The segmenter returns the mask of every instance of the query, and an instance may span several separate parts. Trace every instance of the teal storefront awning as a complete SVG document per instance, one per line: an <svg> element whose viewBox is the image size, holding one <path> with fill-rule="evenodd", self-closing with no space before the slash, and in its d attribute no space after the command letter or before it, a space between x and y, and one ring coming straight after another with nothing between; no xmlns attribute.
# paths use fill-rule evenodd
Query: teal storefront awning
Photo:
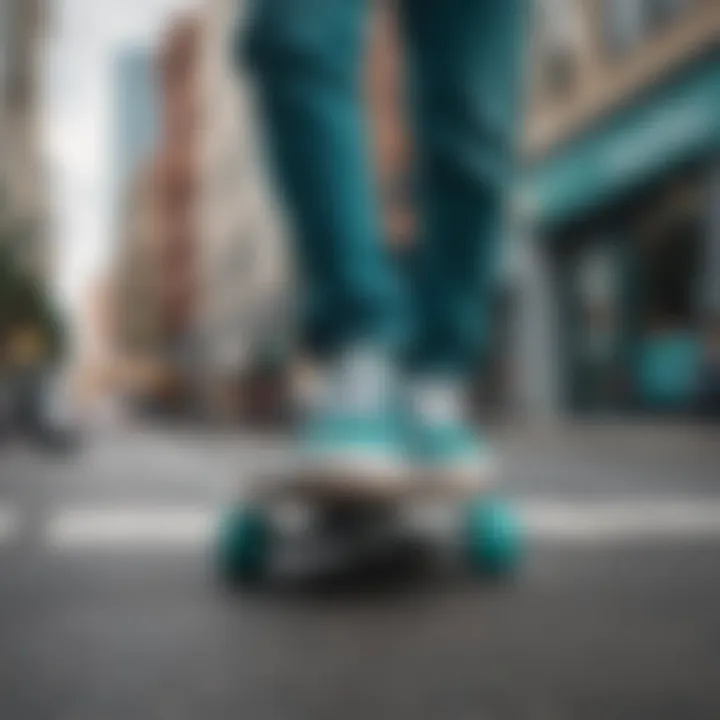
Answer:
<svg viewBox="0 0 720 720"><path fill-rule="evenodd" d="M615 114L603 125L574 140L530 170L523 185L523 206L528 208L534 221L545 226L560 223L606 204L681 163L704 154L711 154L720 148L720 59L715 60L664 86L638 103Z"/></svg>

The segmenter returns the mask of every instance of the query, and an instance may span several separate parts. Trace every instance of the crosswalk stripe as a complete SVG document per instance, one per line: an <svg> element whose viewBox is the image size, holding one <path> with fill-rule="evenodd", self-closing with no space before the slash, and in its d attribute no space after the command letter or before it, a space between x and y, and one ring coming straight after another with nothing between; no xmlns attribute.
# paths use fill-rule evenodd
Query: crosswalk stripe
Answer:
<svg viewBox="0 0 720 720"><path fill-rule="evenodd" d="M66 549L155 546L160 547L196 546L203 543L211 536L216 514L210 508L182 508L67 508L56 511L49 519L45 528L45 539L49 547L56 549Z"/></svg>
<svg viewBox="0 0 720 720"><path fill-rule="evenodd" d="M687 539L720 538L720 499L680 499L640 499L605 502L600 500L572 501L544 501L538 500L519 502L517 508L521 523L531 541L578 545L585 545L652 540L669 541ZM60 550L97 550L117 548L193 548L210 542L217 521L218 509L206 506L159 507L151 508L144 506L110 507L69 506L57 509L51 513L44 527L44 541L49 548ZM436 529L451 529L448 514L438 514ZM0 512L0 538L3 531L3 520Z"/></svg>
<svg viewBox="0 0 720 720"><path fill-rule="evenodd" d="M526 502L519 507L523 524L530 536L541 540L570 541L581 543L600 543L623 542L635 540L667 540L689 538L720 537L720 499L629 499L621 501L565 502Z"/></svg>

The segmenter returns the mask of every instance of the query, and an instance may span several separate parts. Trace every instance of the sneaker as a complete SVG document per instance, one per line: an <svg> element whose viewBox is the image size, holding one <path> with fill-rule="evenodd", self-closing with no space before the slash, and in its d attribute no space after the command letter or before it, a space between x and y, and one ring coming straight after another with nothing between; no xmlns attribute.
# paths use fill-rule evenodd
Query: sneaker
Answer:
<svg viewBox="0 0 720 720"><path fill-rule="evenodd" d="M321 492L327 491L333 494L386 494L400 490L407 479L407 466L402 439L401 426L392 393L394 386L390 365L377 355L367 352L354 352L343 357L327 376L320 397L316 398L306 420L301 426L297 437L299 454L301 483Z"/></svg>
<svg viewBox="0 0 720 720"><path fill-rule="evenodd" d="M459 491L472 493L486 490L492 482L497 470L497 464L488 441L468 421L464 412L462 397L459 387L452 383L425 382L411 388L406 419L406 447L413 474L433 487L451 487Z"/></svg>

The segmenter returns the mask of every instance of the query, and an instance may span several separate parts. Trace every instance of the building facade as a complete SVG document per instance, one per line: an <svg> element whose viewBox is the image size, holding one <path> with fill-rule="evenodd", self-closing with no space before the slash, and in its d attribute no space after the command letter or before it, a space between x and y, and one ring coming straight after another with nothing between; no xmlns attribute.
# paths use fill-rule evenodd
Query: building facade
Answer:
<svg viewBox="0 0 720 720"><path fill-rule="evenodd" d="M697 398L705 345L716 331L720 309L720 276L718 223L720 152L720 4L714 0L547 0L538 4L525 144L528 171L519 198L523 224L519 381L527 403L542 412L682 413L690 410Z"/></svg>
<svg viewBox="0 0 720 720"><path fill-rule="evenodd" d="M0 230L17 245L13 251L29 271L46 280L52 266L47 223L48 201L44 158L41 149L41 77L42 49L46 34L48 7L44 0L0 0Z"/></svg>
<svg viewBox="0 0 720 720"><path fill-rule="evenodd" d="M286 354L282 345L289 340L290 331L286 301L289 275L283 240L284 224L267 182L258 127L253 112L252 90L249 79L238 65L234 51L237 33L245 21L246 4L232 0L206 0L204 7L202 45L202 90L203 126L200 150L201 166L201 195L200 210L201 246L199 279L201 300L196 328L203 348L202 375L207 411L216 418L235 419L248 415L250 384L244 380L255 365L271 363Z"/></svg>
<svg viewBox="0 0 720 720"><path fill-rule="evenodd" d="M195 14L175 16L165 31L156 50L130 49L119 55L116 76L117 117L118 245L113 284L117 299L115 334L118 354L122 359L121 381L139 402L161 412L185 413L191 410L194 359L197 349L194 327L198 295L197 285L199 160L198 140L201 122L199 59L200 22Z"/></svg>
<svg viewBox="0 0 720 720"><path fill-rule="evenodd" d="M115 132L115 171L117 247L113 273L107 295L113 298L114 315L106 353L93 351L87 361L88 366L96 366L88 375L102 377L130 397L152 396L154 390L142 377L140 370L149 363L157 363L162 356L164 337L160 314L160 296L161 281L160 246L162 235L158 174L156 158L159 129L160 87L155 54L151 48L133 47L124 49L117 55L114 66ZM97 316L90 325L96 330L96 345L99 338Z"/></svg>

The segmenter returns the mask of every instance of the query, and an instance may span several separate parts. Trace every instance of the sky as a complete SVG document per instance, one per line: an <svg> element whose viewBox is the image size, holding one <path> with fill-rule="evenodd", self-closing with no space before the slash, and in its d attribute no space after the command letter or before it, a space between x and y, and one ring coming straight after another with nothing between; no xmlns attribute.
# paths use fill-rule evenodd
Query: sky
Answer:
<svg viewBox="0 0 720 720"><path fill-rule="evenodd" d="M112 83L113 59L120 48L134 45L153 46L172 13L193 5L195 0L50 0L52 5L48 47L44 67L46 109L45 144L51 180L51 210L53 238L58 263L57 288L60 299L72 313L81 306L90 283L103 274L113 253L113 154Z"/></svg>

